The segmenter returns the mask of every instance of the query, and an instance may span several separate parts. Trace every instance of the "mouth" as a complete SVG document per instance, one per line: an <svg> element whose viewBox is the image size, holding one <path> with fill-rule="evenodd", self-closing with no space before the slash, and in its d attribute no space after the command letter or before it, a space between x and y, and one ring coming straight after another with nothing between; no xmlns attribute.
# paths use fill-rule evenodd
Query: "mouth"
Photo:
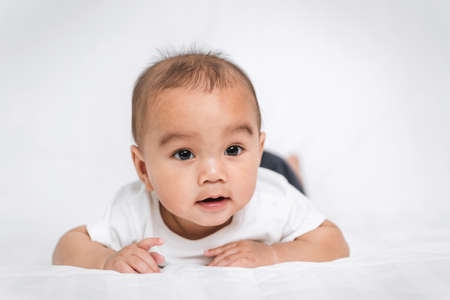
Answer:
<svg viewBox="0 0 450 300"><path fill-rule="evenodd" d="M220 196L218 197L210 197L203 200L197 201L197 203L210 203L219 202L230 198Z"/></svg>
<svg viewBox="0 0 450 300"><path fill-rule="evenodd" d="M209 197L202 200L196 202L196 204L198 204L204 208L211 209L218 209L224 206L229 199L230 201L230 198L228 197L218 196L220 197Z"/></svg>

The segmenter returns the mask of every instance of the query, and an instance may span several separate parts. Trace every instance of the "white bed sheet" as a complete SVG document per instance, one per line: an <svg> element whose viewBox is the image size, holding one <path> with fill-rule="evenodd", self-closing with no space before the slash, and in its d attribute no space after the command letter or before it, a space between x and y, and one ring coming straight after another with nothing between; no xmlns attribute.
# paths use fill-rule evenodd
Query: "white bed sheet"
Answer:
<svg viewBox="0 0 450 300"><path fill-rule="evenodd" d="M387 235L373 234L371 238L353 233L347 236L352 247L352 257L325 263L288 263L252 269L210 267L190 265L172 265L165 268L161 274L145 274L141 275L121 274L112 271L92 270L73 267L41 265L31 266L0 266L0 299L169 299L348 299L450 299L450 232L447 228L433 229L429 229L409 235L401 231Z"/></svg>

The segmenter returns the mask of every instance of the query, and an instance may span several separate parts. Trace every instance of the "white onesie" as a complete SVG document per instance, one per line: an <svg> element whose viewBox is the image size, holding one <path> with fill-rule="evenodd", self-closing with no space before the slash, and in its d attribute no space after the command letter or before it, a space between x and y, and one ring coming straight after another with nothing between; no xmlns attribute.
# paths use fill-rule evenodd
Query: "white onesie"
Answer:
<svg viewBox="0 0 450 300"><path fill-rule="evenodd" d="M208 264L212 259L203 255L204 250L217 247L230 242L249 239L271 244L277 242L288 242L318 227L325 219L324 215L319 212L307 198L296 189L281 175L273 171L259 167L255 191L249 203L234 215L230 224L216 232L204 238L197 240L189 240L174 233L167 227L161 217L159 206L159 201L155 192L148 192L140 181L130 183L121 188L108 206L104 215L98 222L86 226L92 240L103 244L117 251L130 244L148 237L161 237L165 242L162 246L154 247L149 251L157 251L165 257L167 264L179 263Z"/></svg>

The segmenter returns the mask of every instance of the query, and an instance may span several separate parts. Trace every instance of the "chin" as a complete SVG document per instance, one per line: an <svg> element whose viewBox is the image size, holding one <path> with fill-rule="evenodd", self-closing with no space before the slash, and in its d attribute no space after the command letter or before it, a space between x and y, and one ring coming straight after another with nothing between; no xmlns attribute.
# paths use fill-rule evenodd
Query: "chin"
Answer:
<svg viewBox="0 0 450 300"><path fill-rule="evenodd" d="M215 218L212 217L197 223L197 224L201 226L208 227L219 226L224 224L233 216L231 215L227 215L227 216Z"/></svg>

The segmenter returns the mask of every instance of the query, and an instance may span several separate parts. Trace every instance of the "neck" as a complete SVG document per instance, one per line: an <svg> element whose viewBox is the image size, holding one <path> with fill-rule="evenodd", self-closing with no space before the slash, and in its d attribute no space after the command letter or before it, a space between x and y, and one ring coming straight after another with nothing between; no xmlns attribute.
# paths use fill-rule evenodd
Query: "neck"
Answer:
<svg viewBox="0 0 450 300"><path fill-rule="evenodd" d="M222 228L230 224L232 220L232 217L222 224L215 226L202 226L189 221L178 217L169 212L161 203L159 203L161 215L162 218L167 227L173 232L184 238L192 240L197 240L203 238L216 232Z"/></svg>

